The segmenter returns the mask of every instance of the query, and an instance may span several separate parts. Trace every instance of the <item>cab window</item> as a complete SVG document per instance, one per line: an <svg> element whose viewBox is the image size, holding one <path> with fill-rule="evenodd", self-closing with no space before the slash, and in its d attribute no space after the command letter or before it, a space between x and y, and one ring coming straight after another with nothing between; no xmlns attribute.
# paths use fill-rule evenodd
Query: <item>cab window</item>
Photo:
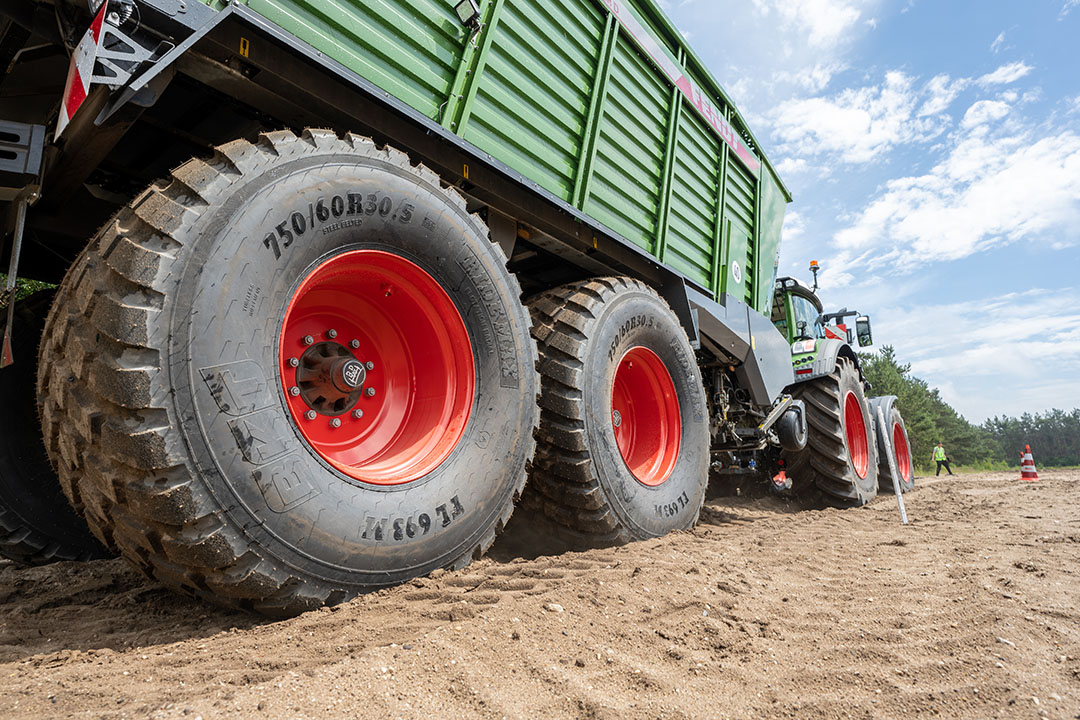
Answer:
<svg viewBox="0 0 1080 720"><path fill-rule="evenodd" d="M824 330L818 320L819 314L815 306L809 299L793 294L790 299L792 312L792 321L794 322L793 335L797 338L801 336L808 338L824 338ZM805 323L804 330L800 332L800 323Z"/></svg>
<svg viewBox="0 0 1080 720"><path fill-rule="evenodd" d="M787 319L787 305L783 294L777 293L774 298L771 316L771 320L774 325L785 337L789 337Z"/></svg>

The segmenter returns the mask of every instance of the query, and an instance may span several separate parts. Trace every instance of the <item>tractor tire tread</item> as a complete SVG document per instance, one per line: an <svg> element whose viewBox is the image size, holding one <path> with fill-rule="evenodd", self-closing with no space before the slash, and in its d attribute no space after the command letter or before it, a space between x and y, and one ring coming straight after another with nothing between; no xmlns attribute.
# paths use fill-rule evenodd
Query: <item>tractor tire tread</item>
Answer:
<svg viewBox="0 0 1080 720"><path fill-rule="evenodd" d="M200 213L223 189L283 162L327 150L378 160L411 172L462 208L465 200L455 191L442 187L432 170L412 165L407 155L391 148L378 148L370 138L309 128L300 137L288 130L260 134L257 141L236 140L218 147L210 160L192 159L149 188L98 233L61 287L41 348L38 399L48 445L66 494L76 505L86 505L89 528L107 546L121 551L144 574L182 593L224 606L283 617L348 598L329 584L302 580L281 564L272 562L226 519L191 466L191 460L170 426L181 419L170 417L168 390L158 378L168 373L156 348L163 344L151 319L174 281L172 264L185 243L179 231L188 216ZM525 467L494 528L447 566L462 567L485 552L505 526L528 477Z"/></svg>

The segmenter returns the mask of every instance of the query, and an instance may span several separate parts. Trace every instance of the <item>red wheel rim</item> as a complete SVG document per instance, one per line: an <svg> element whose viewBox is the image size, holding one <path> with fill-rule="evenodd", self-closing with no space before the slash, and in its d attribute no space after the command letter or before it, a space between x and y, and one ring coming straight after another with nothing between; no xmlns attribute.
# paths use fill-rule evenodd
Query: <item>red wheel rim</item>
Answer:
<svg viewBox="0 0 1080 720"><path fill-rule="evenodd" d="M912 476L912 472L910 452L908 446L906 433L899 423L894 423L892 435L893 448L895 453L898 472L905 481L909 481Z"/></svg>
<svg viewBox="0 0 1080 720"><path fill-rule="evenodd" d="M851 462L854 469L859 478L863 478L867 476L869 461L869 447L863 411L858 398L853 392L848 392L845 399L844 410L844 421L847 445Z"/></svg>
<svg viewBox="0 0 1080 720"><path fill-rule="evenodd" d="M623 460L630 471L639 482L650 487L659 486L669 479L678 456L681 438L681 416L675 387L669 372L658 356L651 350L638 346L630 349L622 358L616 371L612 392L612 421L617 445Z"/></svg>
<svg viewBox="0 0 1080 720"><path fill-rule="evenodd" d="M413 262L385 251L363 250L343 253L319 265L303 280L286 309L279 346L282 382L290 415L313 450L335 468L355 480L380 485L400 485L427 475L450 455L464 432L473 406L475 369L471 344L461 314L438 282Z"/></svg>

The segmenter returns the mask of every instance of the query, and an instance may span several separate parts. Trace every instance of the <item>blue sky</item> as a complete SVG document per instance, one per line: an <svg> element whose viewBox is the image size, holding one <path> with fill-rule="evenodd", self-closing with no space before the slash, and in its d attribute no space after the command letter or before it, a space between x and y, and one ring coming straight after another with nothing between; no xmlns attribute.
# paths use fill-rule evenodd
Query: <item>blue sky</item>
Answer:
<svg viewBox="0 0 1080 720"><path fill-rule="evenodd" d="M809 279L809 260L821 261L822 298L828 310L846 306L872 315L877 346L887 344L967 419L978 423L990 416L1080 407L1080 49L1080 0L750 0L740 3L712 0L661 0L662 5L734 100L796 198L788 208L779 272Z"/></svg>

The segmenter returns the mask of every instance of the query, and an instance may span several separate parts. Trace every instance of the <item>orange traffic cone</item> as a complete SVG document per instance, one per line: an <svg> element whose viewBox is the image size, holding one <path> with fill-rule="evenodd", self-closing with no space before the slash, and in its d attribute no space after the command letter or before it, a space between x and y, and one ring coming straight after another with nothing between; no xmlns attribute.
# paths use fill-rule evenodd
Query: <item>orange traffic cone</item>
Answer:
<svg viewBox="0 0 1080 720"><path fill-rule="evenodd" d="M1029 445L1025 445L1025 450L1022 454L1021 467L1021 479L1028 481L1037 481L1039 479Z"/></svg>

